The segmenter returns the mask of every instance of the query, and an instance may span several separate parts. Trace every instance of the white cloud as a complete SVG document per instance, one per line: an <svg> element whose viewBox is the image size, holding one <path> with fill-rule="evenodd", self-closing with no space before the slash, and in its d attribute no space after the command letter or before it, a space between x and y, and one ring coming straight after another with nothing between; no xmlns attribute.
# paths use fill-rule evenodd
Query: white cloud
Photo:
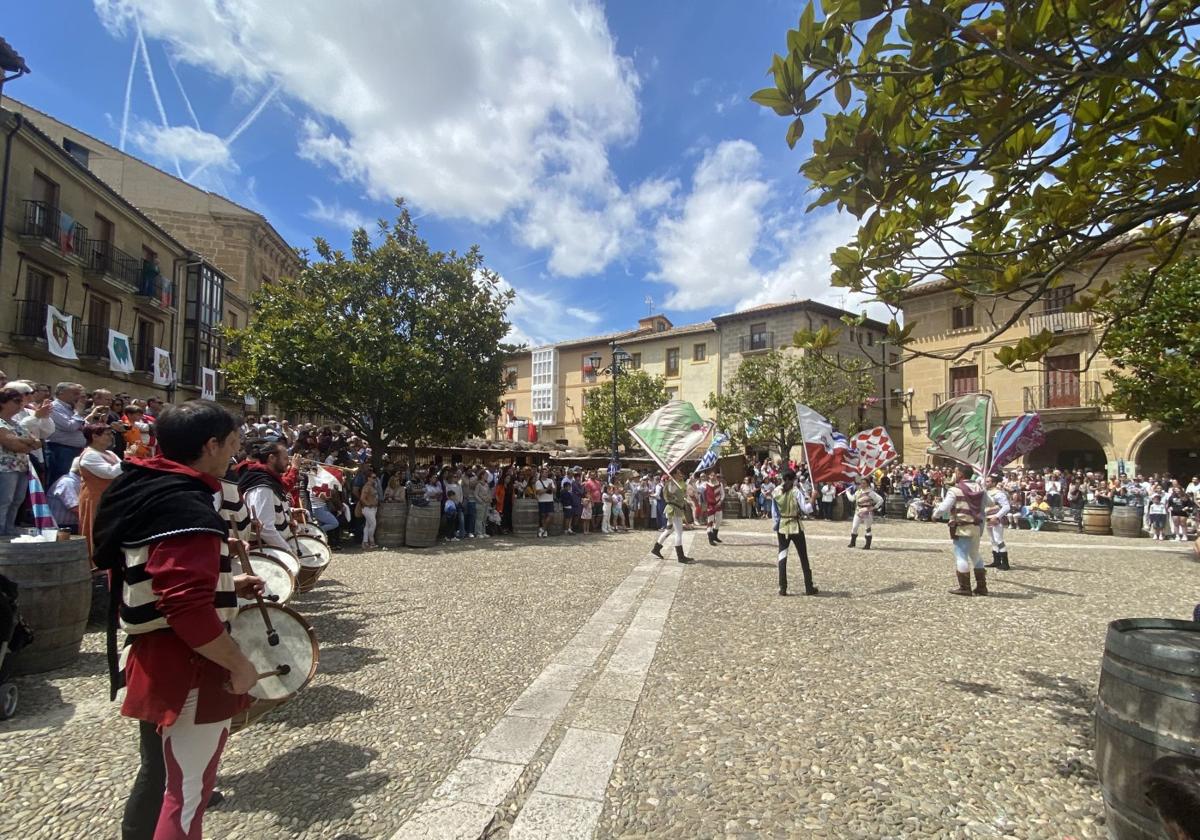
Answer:
<svg viewBox="0 0 1200 840"><path fill-rule="evenodd" d="M144 123L136 127L132 136L133 144L156 162L174 161L207 168L237 170L226 141L216 135L188 126L172 126L168 127Z"/></svg>
<svg viewBox="0 0 1200 840"><path fill-rule="evenodd" d="M369 231L374 230L375 220L363 213L343 206L337 201L327 204L318 197L314 196L308 196L314 205L305 213L306 217L312 220L325 223L338 228L345 232L362 227Z"/></svg>
<svg viewBox="0 0 1200 840"><path fill-rule="evenodd" d="M536 347L587 334L603 319L598 312L574 306L564 306L562 294L557 293L535 292L528 289L518 289L501 276L498 281L499 290L515 289L516 295L507 312L512 328L505 341Z"/></svg>
<svg viewBox="0 0 1200 840"><path fill-rule="evenodd" d="M597 0L550 3L529 0L487 4L478 0L443 0L437 3L397 3L390 0L294 0L283 15L273 0L92 0L102 20L115 31L124 28L136 13L146 34L169 42L177 59L205 68L245 88L280 84L281 93L302 104L315 116L304 121L298 143L300 155L333 169L342 178L363 184L370 199L387 200L401 194L420 210L485 224L510 220L525 244L550 250L550 270L568 276L598 271L626 250L627 233L637 227L638 206L616 182L609 165L608 149L632 141L638 130L638 79L631 60L620 55Z"/></svg>
<svg viewBox="0 0 1200 840"><path fill-rule="evenodd" d="M600 322L601 317L598 313L591 311L582 309L578 307L568 307L565 311L567 315L590 324L596 324Z"/></svg>
<svg viewBox="0 0 1200 840"><path fill-rule="evenodd" d="M673 288L665 303L666 308L688 310L731 302L754 292L761 277L751 261L759 245L763 207L768 197L768 183L758 175L761 157L754 145L744 140L723 142L705 155L697 167L690 192L685 199L680 215L662 217L655 232L655 246L659 267L652 276Z"/></svg>

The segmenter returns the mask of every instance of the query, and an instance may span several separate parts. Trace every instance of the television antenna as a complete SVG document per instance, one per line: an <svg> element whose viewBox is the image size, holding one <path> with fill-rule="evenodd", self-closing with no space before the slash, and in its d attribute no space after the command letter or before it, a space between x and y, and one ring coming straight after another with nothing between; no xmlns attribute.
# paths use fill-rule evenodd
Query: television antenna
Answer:
<svg viewBox="0 0 1200 840"><path fill-rule="evenodd" d="M647 295L644 300L645 305L647 306L648 310L647 315L654 315L654 301L651 295Z"/></svg>

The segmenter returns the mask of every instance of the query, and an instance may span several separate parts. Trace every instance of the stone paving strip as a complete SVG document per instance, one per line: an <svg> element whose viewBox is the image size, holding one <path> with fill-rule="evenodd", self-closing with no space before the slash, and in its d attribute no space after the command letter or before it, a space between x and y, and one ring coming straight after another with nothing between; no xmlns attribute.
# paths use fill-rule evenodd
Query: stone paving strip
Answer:
<svg viewBox="0 0 1200 840"><path fill-rule="evenodd" d="M431 795L392 836L392 840L475 840L489 830L499 809L513 791L581 685L596 669L598 660L650 581L655 581L588 696L581 728L569 728L542 776L552 788L542 791L542 781L524 805L509 837L573 837L562 828L597 823L608 777L620 749L622 736L602 729L628 726L683 568L649 557L638 564L514 702L498 722L453 769ZM548 833L516 833L535 830L542 825Z"/></svg>
<svg viewBox="0 0 1200 840"><path fill-rule="evenodd" d="M1138 545L1125 538L1125 542L1120 543L1092 542L1072 543L1013 540L1006 537L1006 545L1021 548L1034 548L1042 550L1063 550L1078 549L1129 552L1177 553L1184 550L1191 550L1191 544L1168 541L1158 545ZM941 539L897 537L877 525L874 531L877 549L886 550L885 542L907 544L938 545L949 549L950 543L948 537ZM763 539L769 537L773 547L774 533L728 530L722 529L725 535ZM845 535L814 534L806 530L806 540L836 541L847 539ZM988 551L986 535L981 544L981 550ZM846 536L850 525L846 524ZM1097 540L1107 538L1098 536ZM1007 530L1006 535L1014 532Z"/></svg>
<svg viewBox="0 0 1200 840"><path fill-rule="evenodd" d="M559 744L509 832L509 840L589 840L594 835L602 811L606 790L657 648L684 567L678 565L665 566L588 694L586 701ZM685 550L690 548L689 540L685 538Z"/></svg>

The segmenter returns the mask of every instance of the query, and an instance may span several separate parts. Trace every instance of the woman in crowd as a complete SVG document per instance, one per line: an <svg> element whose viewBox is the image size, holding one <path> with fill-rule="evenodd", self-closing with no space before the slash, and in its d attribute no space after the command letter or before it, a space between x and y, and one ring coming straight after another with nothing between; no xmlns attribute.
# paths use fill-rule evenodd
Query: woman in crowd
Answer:
<svg viewBox="0 0 1200 840"><path fill-rule="evenodd" d="M42 447L41 441L32 436L14 417L23 407L24 395L15 388L2 388L0 392L0 536L11 536L16 534L15 523L18 511L26 493L29 473L29 453Z"/></svg>
<svg viewBox="0 0 1200 840"><path fill-rule="evenodd" d="M366 463L360 468L364 481L359 491L358 502L358 509L364 520L362 544L364 549L373 549L378 547L374 540L377 522L377 513L381 495L380 483L370 463Z"/></svg>
<svg viewBox="0 0 1200 840"><path fill-rule="evenodd" d="M96 510L101 496L110 483L121 474L121 459L111 450L115 433L110 426L102 423L89 423L82 428L86 445L78 459L78 470L82 479L78 509L80 531L86 538L90 557L93 551L92 530Z"/></svg>

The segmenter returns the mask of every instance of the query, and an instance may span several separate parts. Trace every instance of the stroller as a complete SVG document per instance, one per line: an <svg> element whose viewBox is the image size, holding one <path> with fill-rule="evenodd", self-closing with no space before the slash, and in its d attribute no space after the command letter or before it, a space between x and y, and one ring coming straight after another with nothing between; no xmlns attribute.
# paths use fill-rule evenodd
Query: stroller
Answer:
<svg viewBox="0 0 1200 840"><path fill-rule="evenodd" d="M14 669L14 654L33 640L33 636L27 625L22 621L18 610L17 593L17 584L0 574L0 720L6 720L16 713L18 701L18 690L15 684L8 681Z"/></svg>

